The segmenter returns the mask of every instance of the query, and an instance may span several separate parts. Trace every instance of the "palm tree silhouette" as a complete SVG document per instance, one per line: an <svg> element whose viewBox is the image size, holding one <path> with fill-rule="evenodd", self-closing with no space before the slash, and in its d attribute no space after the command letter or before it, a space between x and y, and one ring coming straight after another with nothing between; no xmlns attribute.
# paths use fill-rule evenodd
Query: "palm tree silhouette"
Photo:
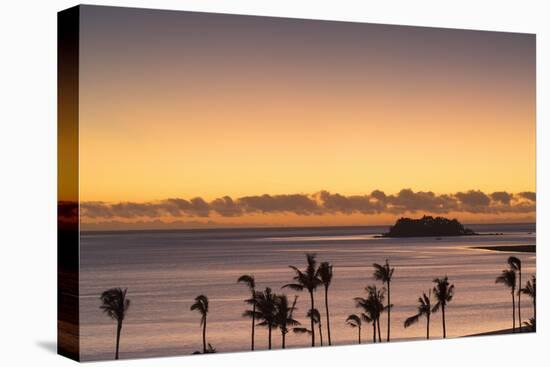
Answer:
<svg viewBox="0 0 550 367"><path fill-rule="evenodd" d="M126 298L127 288L123 289L119 288L113 288L103 292L100 297L102 303L100 307L109 317L117 322L115 357L117 361L119 358L119 354L120 338L123 320L130 305L130 300Z"/></svg>
<svg viewBox="0 0 550 367"><path fill-rule="evenodd" d="M536 332L536 319L534 318L530 318L528 322L524 322L525 327L526 325L527 330L532 332Z"/></svg>
<svg viewBox="0 0 550 367"><path fill-rule="evenodd" d="M426 339L430 340L430 318L432 310L431 301L431 289L428 293L428 296L425 292L421 297L418 298L418 313L406 319L404 323L404 327L407 328L412 325L419 321L420 317L425 316L427 321L426 328Z"/></svg>
<svg viewBox="0 0 550 367"><path fill-rule="evenodd" d="M533 307L533 317L536 321L536 277L534 274L531 279L527 281L526 286L520 290L520 292L527 295L532 299Z"/></svg>
<svg viewBox="0 0 550 367"><path fill-rule="evenodd" d="M375 286L369 286L364 289L367 291L367 298L358 297L354 299L356 303L356 307L363 309L363 315L362 313L363 320L367 322L367 323L372 322L373 328L373 343L376 343L376 333L378 330L378 341L381 342L380 323L380 316L384 309L383 301L384 299L385 288L379 289Z"/></svg>
<svg viewBox="0 0 550 367"><path fill-rule="evenodd" d="M325 303L326 317L327 327L328 343L330 347L332 344L331 340L330 319L329 313L328 294L328 290L332 280L333 274L333 266L327 262L322 262L319 267L318 271L320 280L324 287L325 299Z"/></svg>
<svg viewBox="0 0 550 367"><path fill-rule="evenodd" d="M296 326L301 324L299 322L293 318L293 314L296 309L296 305L298 297L296 295L291 306L289 306L288 300L287 296L283 294L276 297L276 309L275 322L279 328L281 332L282 340L282 349L285 349L286 345L286 335L289 331L289 326Z"/></svg>
<svg viewBox="0 0 550 367"><path fill-rule="evenodd" d="M314 292L321 282L318 276L318 270L316 265L315 254L306 254L307 266L303 272L293 265L289 267L294 270L295 274L294 278L293 278L296 283L287 284L283 286L283 288L288 287L294 290L299 291L306 289L309 293L310 296L311 310L315 309L314 298ZM310 317L311 325L311 344L313 348L315 345L315 341L314 322L313 317Z"/></svg>
<svg viewBox="0 0 550 367"><path fill-rule="evenodd" d="M254 351L255 347L255 313L256 315L255 303L253 299L255 292L255 280L253 276L249 275L243 275L237 279L237 283L244 283L248 288L251 293L252 297L244 302L246 302L252 305L252 312L245 312L243 315L251 317L252 321L251 330L251 350Z"/></svg>
<svg viewBox="0 0 550 367"><path fill-rule="evenodd" d="M507 260L509 266L511 270L513 270L517 272L519 276L519 280L517 293L518 297L518 306L517 304L518 311L519 331L521 332L522 328L521 307L521 295L522 273L522 264L521 260L517 257L513 256L510 256Z"/></svg>
<svg viewBox="0 0 550 367"><path fill-rule="evenodd" d="M513 320L513 333L516 329L515 312L515 301L516 279L516 272L513 270L507 269L502 271L501 275L496 278L495 283L500 283L511 289L512 300Z"/></svg>
<svg viewBox="0 0 550 367"><path fill-rule="evenodd" d="M323 346L322 322L322 319L320 313L317 309L310 309L309 311L308 309L307 317L311 318L314 320L314 324L318 325L318 329L319 335L320 345Z"/></svg>
<svg viewBox="0 0 550 367"><path fill-rule="evenodd" d="M277 301L278 296L272 292L271 288L268 287L267 286L263 292L256 292L254 297L256 304L256 318L261 321L256 325L260 326L264 326L268 328L268 349L272 349L272 329L277 326Z"/></svg>
<svg viewBox="0 0 550 367"><path fill-rule="evenodd" d="M391 296L390 290L390 286L393 275L395 268L390 267L388 260L387 258L384 265L382 265L375 263L372 265L375 269L374 274L374 278L385 283L387 290L387 310L388 314L387 329L387 342L391 341L390 340L390 336L391 314L391 307L392 307L390 298Z"/></svg>
<svg viewBox="0 0 550 367"><path fill-rule="evenodd" d="M192 304L190 308L191 311L197 310L201 315L201 319L200 324L202 327L202 335L203 353L208 353L206 338L206 332L207 316L209 309L209 302L207 296L201 294L195 298L195 303Z"/></svg>
<svg viewBox="0 0 550 367"><path fill-rule="evenodd" d="M361 344L361 331L362 325L361 318L355 314L352 314L348 316L346 320L346 324L353 328L357 328L358 330L358 344Z"/></svg>
<svg viewBox="0 0 550 367"><path fill-rule="evenodd" d="M448 304L453 299L455 286L450 284L446 275L444 278L437 278L432 281L435 283L433 290L437 302L432 309L432 313L434 313L441 309L442 313L443 338L446 338L446 326L445 309Z"/></svg>

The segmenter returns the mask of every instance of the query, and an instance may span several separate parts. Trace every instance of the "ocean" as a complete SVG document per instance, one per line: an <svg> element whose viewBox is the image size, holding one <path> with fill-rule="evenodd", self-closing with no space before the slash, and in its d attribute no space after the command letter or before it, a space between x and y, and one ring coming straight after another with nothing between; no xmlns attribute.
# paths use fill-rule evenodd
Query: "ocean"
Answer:
<svg viewBox="0 0 550 367"><path fill-rule="evenodd" d="M501 284L495 284L495 279L507 265L506 260L510 253L471 249L476 246L535 244L535 224L492 224L467 226L479 233L503 233L496 235L432 238L379 238L375 236L386 231L388 227L292 228L101 232L82 233L80 247L81 334L80 345L83 360L113 359L117 324L100 311L100 293L112 287L127 288L131 304L122 328L120 358L126 358L189 354L202 348L200 314L188 310L198 294L206 294L211 302L207 322L207 340L220 352L245 351L250 349L250 320L241 316L248 306L243 302L250 294L244 285L236 283L239 275L250 274L255 276L258 290L269 286L277 293L286 293L291 300L298 294L297 309L294 316L306 327L310 325L306 313L309 307L309 294L280 288L285 284L292 282L293 272L288 265L305 268L305 253L315 253L319 262L327 261L334 265L334 276L329 293L329 302L333 345L357 343L357 330L345 325L347 315L360 312L355 306L353 298L366 296L364 288L370 284L383 285L373 279L373 262L383 263L387 258L395 269L391 290L392 310L391 340L423 339L426 331L425 319L405 330L404 319L415 314L418 297L433 286L432 279L447 275L456 288L454 298L446 310L447 337L456 337L512 327L511 293ZM535 253L514 253L523 261L523 283L535 273ZM291 333L287 337L287 348L309 346L309 335ZM440 338L442 334L441 313L431 316L431 338ZM256 349L267 349L267 329L256 327ZM530 298L522 296L522 320L527 321L533 312ZM324 293L320 288L315 295L315 300L325 324ZM364 325L362 342L372 343L371 327ZM273 330L273 348L279 348L281 340L279 330ZM381 323L382 337L385 341L386 317L384 313ZM325 345L327 330L323 324Z"/></svg>

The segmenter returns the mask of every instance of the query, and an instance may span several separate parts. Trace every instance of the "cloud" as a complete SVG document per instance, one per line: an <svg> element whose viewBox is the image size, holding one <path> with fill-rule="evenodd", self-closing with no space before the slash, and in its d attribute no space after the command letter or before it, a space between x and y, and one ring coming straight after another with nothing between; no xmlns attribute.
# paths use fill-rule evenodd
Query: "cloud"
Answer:
<svg viewBox="0 0 550 367"><path fill-rule="evenodd" d="M410 189L403 189L396 195L389 195L386 200L388 204L389 211L396 213L425 211L435 213L444 213L458 209L457 199L447 195L437 195L432 192L424 192L420 191L416 193Z"/></svg>
<svg viewBox="0 0 550 367"><path fill-rule="evenodd" d="M465 192L459 192L454 195L460 202L461 206L463 210L475 213L483 212L487 212L492 199L486 194L478 190L472 190Z"/></svg>
<svg viewBox="0 0 550 367"><path fill-rule="evenodd" d="M499 202L506 205L509 205L513 197L513 195L509 193L502 191L498 191L500 192L493 192L490 196L494 201Z"/></svg>
<svg viewBox="0 0 550 367"><path fill-rule="evenodd" d="M303 194L277 195L272 196L266 194L259 196L247 196L238 199L238 202L245 213L258 213L290 212L300 215L308 215L318 213L319 208L315 200L308 196Z"/></svg>
<svg viewBox="0 0 550 367"><path fill-rule="evenodd" d="M502 191L487 194L479 190L472 190L450 194L439 194L429 191L414 191L410 189L403 189L396 194L388 195L378 189L364 195L347 195L322 191L312 194L295 194L247 196L238 198L226 196L209 201L196 197L189 200L181 198L173 198L152 202L122 202L116 203L96 202L83 202L80 207L81 215L86 218L102 220L114 218L148 220L164 217L185 218L206 218L215 215L225 217L237 217L249 214L291 213L297 215L321 215L339 213L346 215L355 214L377 214L381 213L400 214L423 212L430 213L466 212L471 213L527 213L536 211L536 196L534 192L522 192L515 194Z"/></svg>
<svg viewBox="0 0 550 367"><path fill-rule="evenodd" d="M332 212L330 213L338 212L346 214L358 213L369 214L378 213L383 210L384 204L378 200L367 195L359 196L361 195L346 196L339 194L332 194L327 191L322 191L316 195L320 202L321 212Z"/></svg>
<svg viewBox="0 0 550 367"><path fill-rule="evenodd" d="M536 193L534 192L521 192L517 194L519 196L530 201L535 202L536 202Z"/></svg>

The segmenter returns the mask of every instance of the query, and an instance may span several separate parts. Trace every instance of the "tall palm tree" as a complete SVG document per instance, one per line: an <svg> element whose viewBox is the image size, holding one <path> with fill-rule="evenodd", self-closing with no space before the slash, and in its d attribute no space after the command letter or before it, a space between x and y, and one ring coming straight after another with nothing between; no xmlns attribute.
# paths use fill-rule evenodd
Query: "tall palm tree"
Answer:
<svg viewBox="0 0 550 367"><path fill-rule="evenodd" d="M512 299L513 321L513 333L516 329L516 325L515 316L516 315L515 308L515 302L516 280L516 272L513 270L507 269L502 271L501 275L496 278L495 283L499 283L503 284L511 290Z"/></svg>
<svg viewBox="0 0 550 367"><path fill-rule="evenodd" d="M113 288L103 292L100 297L102 303L100 307L109 317L117 322L116 340L115 355L115 359L119 360L119 354L120 338L123 320L130 305L130 300L126 298L127 288L124 289L120 288Z"/></svg>
<svg viewBox="0 0 550 367"><path fill-rule="evenodd" d="M252 305L252 312L245 312L244 315L249 317L252 319L251 332L251 350L254 351L255 347L255 322L256 306L254 301L255 287L255 280L253 276L249 275L243 275L238 278L237 283L244 283L247 287L251 293L252 297L244 302L246 302Z"/></svg>
<svg viewBox="0 0 550 367"><path fill-rule="evenodd" d="M366 323L372 322L373 328L373 343L376 343L376 333L378 330L378 341L381 342L380 327L380 316L384 309L385 308L383 304L384 298L385 288L379 289L375 286L369 286L364 289L367 291L367 298L358 297L354 299L356 303L356 307L360 308L364 311L362 315L364 321L368 322Z"/></svg>
<svg viewBox="0 0 550 367"><path fill-rule="evenodd" d="M441 308L442 316L443 338L446 338L446 328L445 307L453 300L455 286L449 283L447 275L446 277L440 278L436 278L432 281L435 283L433 290L437 303L432 307L432 313L438 312Z"/></svg>
<svg viewBox="0 0 550 367"><path fill-rule="evenodd" d="M201 294L195 298L195 302L191 305L190 310L193 311L195 310L200 313L201 317L200 325L202 326L202 335L203 353L208 353L206 338L206 334L207 316L209 309L209 302L207 296Z"/></svg>
<svg viewBox="0 0 550 367"><path fill-rule="evenodd" d="M521 308L521 296L522 274L522 265L521 261L518 257L512 256L510 256L507 260L509 266L511 270L516 271L519 275L519 283L517 295L518 295L518 306L517 304L518 311L519 331L521 332L522 327Z"/></svg>
<svg viewBox="0 0 550 367"><path fill-rule="evenodd" d="M296 326L301 323L293 318L293 314L296 309L296 305L298 297L296 295L291 306L289 304L287 296L283 294L276 297L276 312L275 321L281 332L282 340L282 349L285 349L286 345L286 335L289 331L289 326Z"/></svg>
<svg viewBox="0 0 550 367"><path fill-rule="evenodd" d="M418 313L406 319L404 323L404 327L407 328L412 325L418 322L421 317L425 316L427 321L426 328L426 337L429 341L430 337L430 318L432 310L431 301L431 289L428 293L428 296L425 292L421 297L418 298L418 309L417 307Z"/></svg>
<svg viewBox="0 0 550 367"><path fill-rule="evenodd" d="M357 328L358 330L358 344L361 344L361 331L362 325L361 318L355 314L352 314L348 316L346 320L346 324L353 328Z"/></svg>
<svg viewBox="0 0 550 367"><path fill-rule="evenodd" d="M294 270L295 274L294 279L295 283L288 284L282 287L288 287L294 290L301 291L305 289L309 292L310 298L311 310L315 309L314 298L314 292L321 282L318 276L318 270L316 265L315 254L306 254L307 264L306 268L303 272L293 265L289 267ZM311 325L311 344L313 348L315 345L315 339L314 322L313 317L310 317Z"/></svg>
<svg viewBox="0 0 550 367"><path fill-rule="evenodd" d="M391 301L390 297L391 297L390 287L393 275L395 268L390 267L388 260L386 258L385 264L381 265L376 263L372 264L375 270L374 273L374 279L381 281L386 284L385 285L387 289L387 310L388 314L387 327L387 342L391 341L390 340L390 336L391 314Z"/></svg>
<svg viewBox="0 0 550 367"><path fill-rule="evenodd" d="M310 309L309 311L308 309L307 317L309 317L313 319L314 320L314 324L318 326L319 337L320 345L323 346L322 322L322 320L320 312L316 309Z"/></svg>
<svg viewBox="0 0 550 367"><path fill-rule="evenodd" d="M520 292L527 295L532 299L533 307L533 317L536 321L536 277L534 274L531 279L527 281L526 286L520 290Z"/></svg>
<svg viewBox="0 0 550 367"><path fill-rule="evenodd" d="M330 347L332 344L331 339L330 318L329 313L328 294L328 290L332 280L333 276L333 266L327 262L322 262L319 267L318 272L321 283L324 287L326 318L327 327L328 343Z"/></svg>
<svg viewBox="0 0 550 367"><path fill-rule="evenodd" d="M272 349L272 329L277 326L277 301L278 296L272 292L271 288L268 287L267 286L263 292L256 292L254 299L256 303L256 318L261 321L256 325L260 326L264 326L268 328L268 349Z"/></svg>

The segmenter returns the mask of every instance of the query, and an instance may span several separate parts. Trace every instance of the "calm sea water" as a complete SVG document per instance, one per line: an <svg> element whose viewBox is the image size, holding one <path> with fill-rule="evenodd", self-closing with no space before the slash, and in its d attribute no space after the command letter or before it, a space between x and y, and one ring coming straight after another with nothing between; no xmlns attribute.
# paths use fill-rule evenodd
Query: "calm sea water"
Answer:
<svg viewBox="0 0 550 367"><path fill-rule="evenodd" d="M364 286L377 283L372 277L372 262L382 263L387 257L396 269L392 286L392 338L398 340L423 338L426 334L424 321L407 329L402 328L404 320L415 313L417 298L432 286L432 278L447 275L456 287L455 297L447 311L447 334L452 337L503 329L511 327L511 297L509 291L494 280L505 266L509 253L467 249L471 246L535 244L535 225L507 225L468 226L479 232L503 232L501 236L476 236L436 239L430 238L389 239L373 237L387 229L382 227L299 229L247 229L184 231L151 231L84 234L81 239L81 350L85 360L114 358L115 323L101 312L99 297L102 291L112 287L127 287L131 304L122 331L120 352L122 358L188 354L201 349L200 315L189 310L195 296L206 293L210 300L207 336L209 342L220 352L249 350L250 344L250 320L240 316L247 306L242 302L249 294L245 286L235 282L242 273L255 275L258 289L269 286L292 297L294 292L279 287L291 281L293 274L287 265L305 266L305 252L316 253L319 261L330 261L334 266L334 277L329 296L333 345L356 343L357 331L346 326L345 320L349 314L358 312L352 298L365 295ZM307 293L297 293L299 297L295 317L307 327L306 313L309 305ZM524 281L535 273L535 254L514 254L523 260ZM290 333L287 339L287 347L307 346L310 342L309 336ZM257 327L256 338L257 349L267 348L267 331ZM441 316L437 313L432 320L431 337L441 337ZM529 298L522 297L522 317L525 321L533 314ZM322 312L323 292L316 293L316 301ZM365 327L363 339L370 342L372 329ZM280 335L277 330L274 334L274 348L280 347ZM384 315L382 328L384 338L386 320Z"/></svg>

